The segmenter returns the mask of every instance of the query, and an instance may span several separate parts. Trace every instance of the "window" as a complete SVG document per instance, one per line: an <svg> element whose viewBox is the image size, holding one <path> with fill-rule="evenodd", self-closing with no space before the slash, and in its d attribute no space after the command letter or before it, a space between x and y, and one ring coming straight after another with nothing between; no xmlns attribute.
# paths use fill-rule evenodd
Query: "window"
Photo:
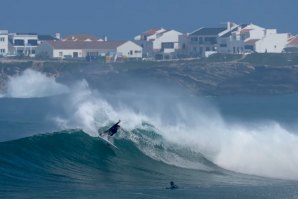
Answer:
<svg viewBox="0 0 298 199"><path fill-rule="evenodd" d="M59 57L62 57L63 56L63 52L59 52Z"/></svg>
<svg viewBox="0 0 298 199"><path fill-rule="evenodd" d="M133 55L133 51L131 49L128 53L129 55Z"/></svg>
<svg viewBox="0 0 298 199"><path fill-rule="evenodd" d="M216 44L217 42L216 37L206 37L205 40L205 42L212 44Z"/></svg>
<svg viewBox="0 0 298 199"><path fill-rule="evenodd" d="M0 53L5 53L5 49L0 49Z"/></svg>
<svg viewBox="0 0 298 199"><path fill-rule="evenodd" d="M174 49L174 43L172 42L163 42L162 45L162 49Z"/></svg>
<svg viewBox="0 0 298 199"><path fill-rule="evenodd" d="M203 38L201 36L199 39L199 44L202 44L203 42Z"/></svg>
<svg viewBox="0 0 298 199"><path fill-rule="evenodd" d="M245 45L245 49L248 50L252 50L253 52L254 48L252 45Z"/></svg>
<svg viewBox="0 0 298 199"><path fill-rule="evenodd" d="M0 42L5 42L5 38L4 37L0 37Z"/></svg>
<svg viewBox="0 0 298 199"><path fill-rule="evenodd" d="M17 39L14 41L14 45L19 46L24 46L24 40Z"/></svg>
<svg viewBox="0 0 298 199"><path fill-rule="evenodd" d="M194 42L198 41L198 38L196 37L191 37L191 41Z"/></svg>
<svg viewBox="0 0 298 199"><path fill-rule="evenodd" d="M227 47L227 44L220 44L220 47Z"/></svg>
<svg viewBox="0 0 298 199"><path fill-rule="evenodd" d="M28 45L31 46L37 46L37 40L28 40Z"/></svg>

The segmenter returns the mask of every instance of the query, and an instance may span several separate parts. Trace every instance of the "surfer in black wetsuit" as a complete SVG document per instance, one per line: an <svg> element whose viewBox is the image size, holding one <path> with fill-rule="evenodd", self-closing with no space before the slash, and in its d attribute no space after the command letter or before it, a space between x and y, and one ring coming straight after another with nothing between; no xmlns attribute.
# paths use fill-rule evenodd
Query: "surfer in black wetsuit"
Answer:
<svg viewBox="0 0 298 199"><path fill-rule="evenodd" d="M118 130L120 127L119 123L122 122L120 120L115 124L111 127L111 128L104 132L107 133L108 133L109 136L112 136L118 132Z"/></svg>
<svg viewBox="0 0 298 199"><path fill-rule="evenodd" d="M166 187L166 189L170 189L175 190L173 189L178 189L178 186L173 183L175 182L171 181L170 183L170 187Z"/></svg>

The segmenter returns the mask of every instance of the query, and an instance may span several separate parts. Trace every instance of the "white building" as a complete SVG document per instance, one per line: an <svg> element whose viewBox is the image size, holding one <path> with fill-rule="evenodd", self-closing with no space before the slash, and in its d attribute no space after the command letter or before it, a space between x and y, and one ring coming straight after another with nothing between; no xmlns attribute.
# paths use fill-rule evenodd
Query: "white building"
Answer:
<svg viewBox="0 0 298 199"><path fill-rule="evenodd" d="M162 28L158 28L160 29L151 29L135 37L136 43L137 43L143 47L144 58L145 57L154 57L158 59L167 59L175 57L175 53L179 48L179 38L182 34L182 33L175 30L166 30Z"/></svg>
<svg viewBox="0 0 298 199"><path fill-rule="evenodd" d="M13 47L14 47L13 52L11 52L11 54L18 55L22 55L26 56L35 57L36 52L35 52L38 45L38 35L34 33L12 33L10 34L9 35L9 39Z"/></svg>
<svg viewBox="0 0 298 199"><path fill-rule="evenodd" d="M153 43L153 50L156 52L170 53L174 53L179 47L179 36L183 34L182 33L174 30L168 30L170 31L165 31L157 34L156 36L158 37L152 41Z"/></svg>
<svg viewBox="0 0 298 199"><path fill-rule="evenodd" d="M153 58L154 56L153 46L153 42L157 37L158 34L163 32L166 31L164 28L152 28L134 37L134 42L141 46L143 51L143 58Z"/></svg>
<svg viewBox="0 0 298 199"><path fill-rule="evenodd" d="M0 55L2 56L6 56L9 52L9 47L8 32L7 30L0 30Z"/></svg>
<svg viewBox="0 0 298 199"><path fill-rule="evenodd" d="M166 31L166 29L162 28L153 28L151 29L150 29L142 33L141 34L134 37L134 40L141 41L139 40L146 41L152 41L156 39L158 34Z"/></svg>
<svg viewBox="0 0 298 199"><path fill-rule="evenodd" d="M209 54L216 53L218 50L218 38L232 30L238 25L234 24L236 23L228 22L226 26L227 27L217 27L205 28L207 27L200 28L192 32L188 35L186 47L187 48L189 52L189 56L194 57L204 57L208 55Z"/></svg>
<svg viewBox="0 0 298 199"><path fill-rule="evenodd" d="M287 33L282 33L268 34L266 33L264 37L256 42L254 48L255 46L255 52L260 53L281 53L285 47L286 47L289 36L289 34Z"/></svg>
<svg viewBox="0 0 298 199"><path fill-rule="evenodd" d="M47 56L50 58L59 58L63 59L66 58L84 58L89 56L93 56L95 57L100 56L115 55L130 59L137 59L142 58L142 49L143 48L131 41L118 42L112 41L103 42L95 41L86 42L84 41L52 41L50 42L46 42L41 44L37 49L37 54L40 55Z"/></svg>
<svg viewBox="0 0 298 199"><path fill-rule="evenodd" d="M281 53L286 45L289 37L289 33L277 33L277 29L266 29L256 25L252 24L244 24L238 26L234 29L222 35L218 39L218 48L217 53L226 53L239 54L255 52L260 53Z"/></svg>

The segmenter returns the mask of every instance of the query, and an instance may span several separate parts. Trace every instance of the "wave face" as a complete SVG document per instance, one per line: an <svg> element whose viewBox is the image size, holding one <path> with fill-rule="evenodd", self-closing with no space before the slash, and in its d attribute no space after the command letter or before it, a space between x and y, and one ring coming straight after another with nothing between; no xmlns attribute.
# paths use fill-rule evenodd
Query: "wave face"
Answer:
<svg viewBox="0 0 298 199"><path fill-rule="evenodd" d="M179 150L166 146L161 145L149 146L146 140L139 143L141 145L142 151L137 147L133 141L118 138L114 140L115 145L120 149L118 150L108 145L95 137L91 137L87 134L80 130L71 130L50 134L38 135L17 140L0 143L1 180L0 181L1 185L10 183L15 184L32 183L68 182L75 183L88 183L92 184L98 182L105 184L122 183L126 184L139 182L150 183L150 180L167 180L169 176L179 179L183 179L186 174L180 171L187 171L186 166L187 160L190 164L192 169L197 169L197 172L221 173L223 171L206 159L200 154L190 154L188 158L183 157L187 151ZM151 138L159 136L152 133L154 132L143 132L142 133ZM148 157L143 151L154 154L155 159ZM138 136L138 130L130 133ZM144 140L144 136L138 138ZM130 132L121 132L124 134ZM175 163L173 159L177 159ZM181 165L178 164L181 160Z"/></svg>
<svg viewBox="0 0 298 199"><path fill-rule="evenodd" d="M48 192L52 190L65 192L68 187L76 187L85 191L96 190L110 190L114 185L128 187L126 186L141 187L164 187L171 180L187 183L198 183L204 179L206 183L219 184L225 181L225 172L199 154L190 153L188 158L182 157L189 151L175 150L169 146L157 145L153 146L149 146L144 135L149 139L153 139L159 136L150 131L142 132L138 130L131 132L120 132L125 136L129 134L145 141L139 142L142 150L137 147L133 141L120 138L114 140L114 144L120 149L118 150L101 141L97 137L92 137L80 130L70 130L66 131L23 138L17 140L0 143L0 192L12 193L27 192L24 189L41 192ZM150 147L150 153L154 153L155 159L148 157L143 151L149 152ZM192 169L183 168L187 162L191 164ZM177 165L182 161L183 163L178 167ZM212 181L208 178L213 175ZM141 132L144 137L139 137Z"/></svg>

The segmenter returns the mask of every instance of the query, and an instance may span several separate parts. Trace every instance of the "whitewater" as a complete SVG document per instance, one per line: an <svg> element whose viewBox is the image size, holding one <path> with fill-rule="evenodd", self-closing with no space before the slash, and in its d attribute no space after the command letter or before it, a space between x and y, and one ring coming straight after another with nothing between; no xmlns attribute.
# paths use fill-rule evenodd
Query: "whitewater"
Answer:
<svg viewBox="0 0 298 199"><path fill-rule="evenodd" d="M88 197L145 198L159 197L164 198L230 198L234 196L238 198L297 198L298 162L298 129L296 124L298 117L296 102L298 95L275 97L199 97L188 95L183 91L148 85L146 90L139 88L123 90L102 91L95 88L91 88L86 80L79 80L70 84L60 83L54 78L30 69L9 79L5 92L1 93L0 104L0 194L7 197L21 197L23 193L33 197ZM115 150L97 139L97 129L104 130L121 118L122 131L112 140L119 150ZM172 179L182 188L174 192L164 189Z"/></svg>

